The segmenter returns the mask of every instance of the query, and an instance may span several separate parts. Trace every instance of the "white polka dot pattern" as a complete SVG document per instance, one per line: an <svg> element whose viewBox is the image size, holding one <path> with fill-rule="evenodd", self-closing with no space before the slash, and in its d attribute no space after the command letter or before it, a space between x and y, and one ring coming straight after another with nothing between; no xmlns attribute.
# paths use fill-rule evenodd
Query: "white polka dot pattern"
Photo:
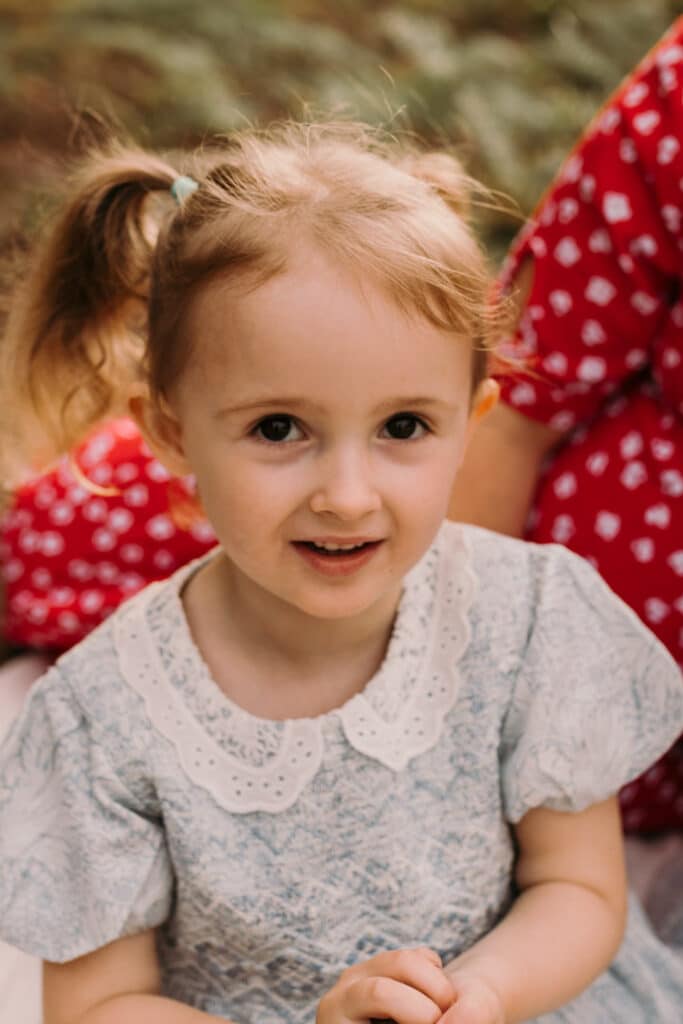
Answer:
<svg viewBox="0 0 683 1024"><path fill-rule="evenodd" d="M50 474L22 486L3 521L0 533L0 554L7 599L5 634L14 645L65 650L88 633L125 599L151 581L162 578L215 545L215 537L208 522L198 513L196 521L187 526L175 521L174 502L188 503L188 493L183 481L173 481L164 467L154 458L129 420L116 420L92 436L76 454L76 462L91 482L114 486L115 493L103 497L77 483L66 459Z"/></svg>
<svg viewBox="0 0 683 1024"><path fill-rule="evenodd" d="M683 23L680 19L658 49L630 76L585 133L514 246L503 273L503 284L510 284L526 259L534 259L534 277L526 311L534 310L533 351L521 325L511 343L513 353L528 361L532 374L516 373L501 380L503 400L523 413L562 432L574 432L547 467L527 522L527 536L536 541L564 543L591 561L683 664L683 558L680 552L683 487L683 305L679 299L683 277ZM683 747L669 757L660 789L649 779L632 785L624 821L632 828L683 827ZM675 799L660 800L662 792L676 792Z"/></svg>

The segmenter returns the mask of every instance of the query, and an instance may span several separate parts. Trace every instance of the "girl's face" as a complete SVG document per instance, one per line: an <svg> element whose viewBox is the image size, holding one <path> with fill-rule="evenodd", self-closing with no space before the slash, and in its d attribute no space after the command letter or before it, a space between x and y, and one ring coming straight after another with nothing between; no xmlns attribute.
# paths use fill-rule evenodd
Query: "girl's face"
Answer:
<svg viewBox="0 0 683 1024"><path fill-rule="evenodd" d="M405 314L374 283L360 281L315 251L280 275L244 295L220 282L210 285L198 300L191 323L193 355L173 397L172 416L160 431L166 439L154 446L174 472L194 473L204 508L227 555L226 570L268 615L282 602L308 616L335 620L387 606L393 612L400 594L402 578L427 549L445 515L455 474L462 457L469 423L470 347L418 317Z"/></svg>

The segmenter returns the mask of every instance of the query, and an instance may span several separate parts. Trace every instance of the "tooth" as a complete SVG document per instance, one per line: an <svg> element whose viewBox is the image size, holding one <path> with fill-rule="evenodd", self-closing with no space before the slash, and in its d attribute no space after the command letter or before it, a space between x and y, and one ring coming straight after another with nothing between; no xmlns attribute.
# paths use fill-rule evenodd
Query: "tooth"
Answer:
<svg viewBox="0 0 683 1024"><path fill-rule="evenodd" d="M333 552L341 550L342 551L353 551L364 545L360 544L340 545L332 543L318 544L313 542L315 547L325 551Z"/></svg>

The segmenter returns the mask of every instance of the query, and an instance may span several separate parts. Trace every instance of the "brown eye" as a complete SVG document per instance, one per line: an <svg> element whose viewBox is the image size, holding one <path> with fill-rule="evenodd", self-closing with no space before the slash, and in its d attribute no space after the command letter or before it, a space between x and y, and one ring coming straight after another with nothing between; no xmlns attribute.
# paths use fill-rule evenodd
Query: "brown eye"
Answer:
<svg viewBox="0 0 683 1024"><path fill-rule="evenodd" d="M395 440L408 440L423 436L426 431L425 423L415 415L400 413L388 420L383 429L386 435Z"/></svg>
<svg viewBox="0 0 683 1024"><path fill-rule="evenodd" d="M274 415L263 419L259 423L256 428L256 433L263 439L271 443L279 443L301 439L302 434L300 429L291 417L284 415Z"/></svg>

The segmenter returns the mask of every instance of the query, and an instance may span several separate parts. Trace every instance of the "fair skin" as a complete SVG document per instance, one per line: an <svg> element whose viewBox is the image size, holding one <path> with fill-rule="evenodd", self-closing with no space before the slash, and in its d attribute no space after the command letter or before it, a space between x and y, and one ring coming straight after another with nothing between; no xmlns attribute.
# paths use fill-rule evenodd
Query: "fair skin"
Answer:
<svg viewBox="0 0 683 1024"><path fill-rule="evenodd" d="M404 313L378 289L365 285L313 254L299 267L236 299L234 288L218 284L199 299L193 320L202 339L201 358L192 359L172 399L174 413L160 417L155 407L142 407L143 426L162 458L175 473L194 472L202 502L225 554L194 577L184 596L189 623L219 685L247 710L268 718L304 717L337 707L363 687L382 660L406 572L421 557L445 516L450 490L470 430L470 356L467 343ZM313 543L342 546L365 541L361 554L332 555L310 550ZM477 412L487 404L492 387L487 381L476 398ZM226 323L239 343L226 348Z"/></svg>
<svg viewBox="0 0 683 1024"><path fill-rule="evenodd" d="M406 571L423 555L445 514L452 485L473 424L490 404L496 389L487 383L470 399L470 353L466 343L399 309L378 285L360 280L315 251L292 260L286 272L246 293L216 282L201 295L191 320L196 352L163 409L138 395L132 406L153 448L173 472L195 472L201 497L223 548L193 579L182 594L188 622L216 682L234 701L264 718L315 716L339 705L363 688L383 658ZM614 800L574 815L534 809L516 826L518 898L508 916L482 940L448 965L424 947L384 952L345 971L319 1004L317 1024L354 1024L384 1017L403 1024L508 1024L534 1017L568 1000L607 966L621 939L624 917L624 884L619 823ZM44 966L45 1024L192 1024L216 1018L162 998L154 932L123 938L68 964Z"/></svg>

